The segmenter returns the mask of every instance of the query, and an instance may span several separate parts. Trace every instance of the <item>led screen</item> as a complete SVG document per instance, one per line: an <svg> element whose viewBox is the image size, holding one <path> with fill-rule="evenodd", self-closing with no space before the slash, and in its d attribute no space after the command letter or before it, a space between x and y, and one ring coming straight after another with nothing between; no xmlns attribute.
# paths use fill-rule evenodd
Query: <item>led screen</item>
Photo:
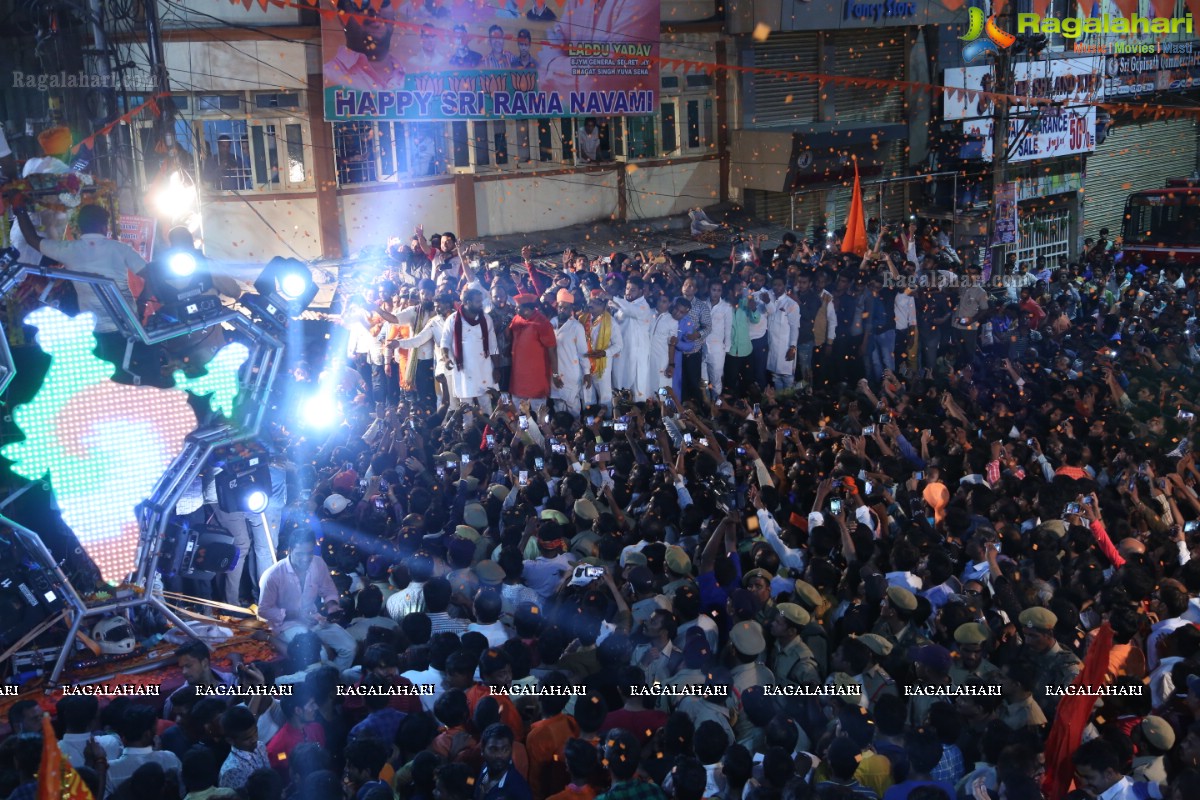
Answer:
<svg viewBox="0 0 1200 800"><path fill-rule="evenodd" d="M188 395L209 396L213 410L229 416L239 388L237 371L250 355L247 346L237 343L226 344L212 359L204 376L190 378L176 371L174 389L164 389L113 382L114 365L95 356L94 316L87 312L72 318L53 308L41 308L27 315L24 323L37 328L36 344L50 357L50 366L34 398L14 409L14 419L25 440L0 448L0 455L13 462L12 471L29 480L48 479L62 517L107 582L119 582L135 569L139 537L136 507L149 497L166 470L183 451L185 439L198 427L197 416L188 402Z"/></svg>

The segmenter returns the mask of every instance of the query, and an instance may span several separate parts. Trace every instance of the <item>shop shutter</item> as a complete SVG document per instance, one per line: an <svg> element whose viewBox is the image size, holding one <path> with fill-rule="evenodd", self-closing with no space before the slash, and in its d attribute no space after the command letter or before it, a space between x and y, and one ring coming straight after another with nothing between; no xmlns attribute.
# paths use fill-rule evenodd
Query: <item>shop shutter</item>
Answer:
<svg viewBox="0 0 1200 800"><path fill-rule="evenodd" d="M1083 198L1083 223L1080 235L1093 237L1100 228L1108 227L1114 237L1122 230L1125 201L1130 193L1164 187L1167 179L1189 177L1197 168L1197 127L1193 118L1142 123L1128 123L1115 126L1107 139L1087 159Z"/></svg>
<svg viewBox="0 0 1200 800"><path fill-rule="evenodd" d="M875 79L903 80L905 72L905 55L906 29L865 29L836 32L833 36L835 57L834 74ZM883 122L903 122L904 91L893 87L884 88L838 85L833 90L835 120L840 123L860 121Z"/></svg>
<svg viewBox="0 0 1200 800"><path fill-rule="evenodd" d="M746 207L752 216L759 220L785 226L790 225L791 217L790 197L789 193L747 189L744 194Z"/></svg>
<svg viewBox="0 0 1200 800"><path fill-rule="evenodd" d="M782 79L778 76L755 71L751 79L751 89L753 93L753 111L748 121L750 125L761 126L789 123L811 122L819 118L819 94L818 83L795 79ZM818 35L814 32L772 34L767 41L753 44L754 68L759 69L815 73L819 72Z"/></svg>

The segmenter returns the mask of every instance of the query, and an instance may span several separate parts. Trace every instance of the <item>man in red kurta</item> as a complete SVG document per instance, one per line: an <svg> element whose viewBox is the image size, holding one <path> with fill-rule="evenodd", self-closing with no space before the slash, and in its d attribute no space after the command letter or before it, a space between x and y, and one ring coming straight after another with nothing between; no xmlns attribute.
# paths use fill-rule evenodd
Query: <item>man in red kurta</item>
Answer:
<svg viewBox="0 0 1200 800"><path fill-rule="evenodd" d="M532 408L539 408L545 404L550 392L551 379L557 379L557 352L555 332L550 320L537 309L538 298L531 294L519 294L515 299L519 311L510 325L512 344L512 370L510 391L515 401L529 400Z"/></svg>

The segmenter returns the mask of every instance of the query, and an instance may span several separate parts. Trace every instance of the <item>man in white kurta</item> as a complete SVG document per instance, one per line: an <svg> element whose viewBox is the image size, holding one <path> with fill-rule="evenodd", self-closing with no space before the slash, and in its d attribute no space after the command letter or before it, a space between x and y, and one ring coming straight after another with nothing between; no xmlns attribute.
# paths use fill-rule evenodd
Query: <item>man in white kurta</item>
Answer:
<svg viewBox="0 0 1200 800"><path fill-rule="evenodd" d="M390 347L400 349L415 349L419 359L424 349L428 347L433 363L433 372L435 385L440 387L443 395L441 404L453 409L458 407L458 401L447 378L447 360L440 351L440 345L447 320L453 311L452 296L438 296L435 305L436 315L425 323L422 329L411 337L394 339L389 343Z"/></svg>
<svg viewBox="0 0 1200 800"><path fill-rule="evenodd" d="M719 282L715 281L710 285L711 331L705 342L705 363L706 377L714 393L719 396L723 388L723 374L726 355L729 348L733 317L733 307L722 299L724 286Z"/></svg>
<svg viewBox="0 0 1200 800"><path fill-rule="evenodd" d="M559 409L566 409L577 417L581 416L583 392L591 383L589 359L585 356L589 348L583 325L574 317L574 294L562 288L556 295L558 314L553 321L557 343L557 379L552 379L551 396Z"/></svg>
<svg viewBox="0 0 1200 800"><path fill-rule="evenodd" d="M768 306L768 370L771 374L776 389L781 390L792 387L795 381L796 361L796 350L799 333L800 311L798 304L786 291L786 282L781 278L774 278L773 283L773 300Z"/></svg>
<svg viewBox="0 0 1200 800"><path fill-rule="evenodd" d="M499 356L496 334L483 308L483 295L478 289L464 289L460 307L447 318L441 337L441 347L448 352L448 383L460 404L476 401L485 412L490 413L491 401L488 391L495 388L494 359Z"/></svg>
<svg viewBox="0 0 1200 800"><path fill-rule="evenodd" d="M656 314L644 297L644 286L640 278L630 278L626 285L624 298L612 298L614 317L620 328L624 348L622 353L613 360L613 387L630 391L635 402L642 402L660 385L657 378L652 375L649 362L650 337Z"/></svg>
<svg viewBox="0 0 1200 800"><path fill-rule="evenodd" d="M589 304L589 312L583 322L588 341L591 385L584 393L585 403L597 403L611 408L613 396L613 366L620 361L621 354L626 351L621 328L607 309L603 293L595 289Z"/></svg>
<svg viewBox="0 0 1200 800"><path fill-rule="evenodd" d="M687 314L683 309L672 305L669 299L664 296L658 300L659 311L653 323L649 350L652 385L654 391L673 385L675 345L679 329L679 319Z"/></svg>

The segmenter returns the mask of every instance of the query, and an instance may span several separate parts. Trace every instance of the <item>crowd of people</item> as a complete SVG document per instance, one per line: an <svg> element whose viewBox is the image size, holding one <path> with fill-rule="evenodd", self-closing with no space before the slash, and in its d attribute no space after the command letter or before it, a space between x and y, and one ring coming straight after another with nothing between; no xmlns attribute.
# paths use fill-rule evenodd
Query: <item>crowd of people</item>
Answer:
<svg viewBox="0 0 1200 800"><path fill-rule="evenodd" d="M838 236L735 241L727 260L690 259L667 252L592 258L569 250L550 268L527 248L515 264L488 263L447 233L392 242L389 264L342 292L344 339L322 364L298 365L281 392L335 385L342 415L319 442L279 420L289 502L278 519L279 561L252 569L255 609L281 652L277 659L216 669L203 643L178 650L178 686L162 709L128 699L62 698L54 715L62 748L98 797L408 800L716 800L1189 799L1200 795L1200 502L1193 444L1196 279L1179 265L1141 266L1101 235L1075 260L1003 263L985 279L972 259L946 259L941 241L916 222L900 230L875 225L866 255L842 254ZM23 701L10 709L0 796L32 799L41 749L39 708ZM220 686L290 686L287 696L210 696ZM1105 693L1082 706L1062 693L1082 674Z"/></svg>

